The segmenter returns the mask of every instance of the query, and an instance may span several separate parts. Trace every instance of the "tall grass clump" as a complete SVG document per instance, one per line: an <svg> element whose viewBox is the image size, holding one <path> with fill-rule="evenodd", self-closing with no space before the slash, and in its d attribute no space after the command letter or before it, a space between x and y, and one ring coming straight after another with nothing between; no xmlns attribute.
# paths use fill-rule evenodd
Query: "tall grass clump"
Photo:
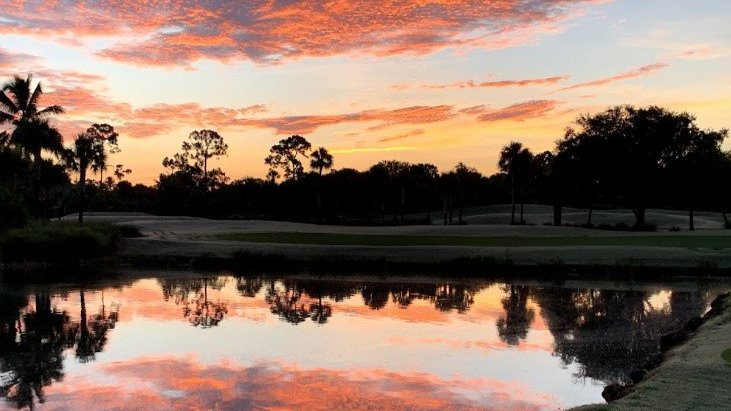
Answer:
<svg viewBox="0 0 731 411"><path fill-rule="evenodd" d="M25 227L8 230L5 234L0 237L0 255L4 263L31 262L74 264L86 260L102 257L116 251L119 247L123 234L119 227L106 224L90 224L81 226L73 223L34 223Z"/></svg>

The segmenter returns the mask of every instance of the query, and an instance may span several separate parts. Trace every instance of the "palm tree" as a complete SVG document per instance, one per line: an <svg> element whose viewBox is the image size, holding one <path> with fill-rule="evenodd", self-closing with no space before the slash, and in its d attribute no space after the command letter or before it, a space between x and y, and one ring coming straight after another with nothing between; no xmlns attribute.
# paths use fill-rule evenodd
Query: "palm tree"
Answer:
<svg viewBox="0 0 731 411"><path fill-rule="evenodd" d="M522 186L530 171L533 156L529 149L523 147L522 143L513 141L501 150L498 166L501 172L505 173L509 176L511 185L511 201L512 205L511 212L511 224L515 224L516 192L516 188L519 188L521 192L521 223L524 223L523 216L523 205Z"/></svg>
<svg viewBox="0 0 731 411"><path fill-rule="evenodd" d="M63 151L63 138L57 129L49 124L47 120L39 118L32 118L19 121L16 125L14 130L10 134L9 142L15 146L20 148L33 156L34 163L38 168L42 159L41 155L44 149L60 155Z"/></svg>
<svg viewBox="0 0 731 411"><path fill-rule="evenodd" d="M26 79L16 76L11 80L3 85L0 94L0 124L10 123L15 127L10 136L10 141L31 153L34 157L34 161L39 164L41 153L45 148L59 154L60 133L46 122L49 117L63 113L64 109L56 104L39 110L38 103L43 93L40 81L33 89L32 85L33 79L29 74Z"/></svg>
<svg viewBox="0 0 731 411"><path fill-rule="evenodd" d="M321 147L311 153L311 160L310 165L313 170L318 170L319 174L322 176L323 170L330 169L333 167L334 162L333 157L326 148Z"/></svg>
<svg viewBox="0 0 731 411"><path fill-rule="evenodd" d="M80 224L83 223L83 215L85 203L85 195L86 173L90 166L95 166L100 157L99 153L104 151L104 147L87 132L78 135L71 149L67 150L65 154L66 163L69 168L79 173L78 187L79 195L79 207L78 220Z"/></svg>

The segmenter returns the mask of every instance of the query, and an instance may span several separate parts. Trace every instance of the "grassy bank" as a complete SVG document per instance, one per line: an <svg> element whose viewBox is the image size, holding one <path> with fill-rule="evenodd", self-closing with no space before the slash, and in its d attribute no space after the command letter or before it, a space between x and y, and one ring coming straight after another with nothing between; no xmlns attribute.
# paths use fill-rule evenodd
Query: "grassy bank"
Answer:
<svg viewBox="0 0 731 411"><path fill-rule="evenodd" d="M34 223L26 227L9 230L0 236L0 257L5 264L25 263L74 264L84 260L99 258L110 254L119 249L123 237L134 236L138 233L137 229L107 224L92 224L80 225L73 223Z"/></svg>
<svg viewBox="0 0 731 411"><path fill-rule="evenodd" d="M731 364L725 356L731 349L731 298L726 298L719 313L706 321L688 341L665 354L665 361L657 368L651 371L646 379L631 388L631 392L624 397L609 404L588 405L574 409L583 411L594 410L652 410L727 409L731 401L731 390L727 387L731 377Z"/></svg>
<svg viewBox="0 0 731 411"><path fill-rule="evenodd" d="M350 245L373 246L469 246L502 247L581 246L642 246L723 249L731 249L731 236L707 236L701 235L687 236L653 235L631 236L584 236L524 237L489 237L377 235L285 232L272 232L268 233L235 233L218 235L214 238L225 240L247 242L316 245Z"/></svg>

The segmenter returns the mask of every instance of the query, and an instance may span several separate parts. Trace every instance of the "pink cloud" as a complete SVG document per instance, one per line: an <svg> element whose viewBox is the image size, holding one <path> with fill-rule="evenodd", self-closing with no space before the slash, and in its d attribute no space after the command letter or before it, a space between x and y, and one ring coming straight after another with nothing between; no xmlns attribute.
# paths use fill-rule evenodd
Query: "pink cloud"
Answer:
<svg viewBox="0 0 731 411"><path fill-rule="evenodd" d="M620 81L632 79L653 74L670 66L669 64L660 62L644 66L631 70L612 76L573 85L559 89L553 92L567 91L575 89L588 87L601 86Z"/></svg>
<svg viewBox="0 0 731 411"><path fill-rule="evenodd" d="M142 358L126 362L117 362L99 367L106 377L100 381L79 376L70 376L64 384L54 384L46 389L46 400L57 407L79 409L157 408L186 409L353 409L480 409L485 408L534 410L560 407L560 403L550 394L533 391L521 383L494 379L456 377L444 379L432 374L408 372L398 373L382 369L361 369L343 370L323 368L305 369L293 364L282 364L276 360L247 367L229 363L207 365L192 359L171 356L166 358Z"/></svg>
<svg viewBox="0 0 731 411"><path fill-rule="evenodd" d="M464 88L496 88L517 87L553 85L569 78L569 76L556 76L552 77L515 80L505 80L478 82L471 80L460 82L445 84L399 84L391 87L396 90L414 89L412 88L431 89Z"/></svg>
<svg viewBox="0 0 731 411"><path fill-rule="evenodd" d="M181 0L155 1L122 0L117 2L33 2L17 1L5 6L2 13L6 21L0 23L0 32L42 36L59 36L64 40L104 36L122 40L99 52L103 57L130 64L168 66L189 66L200 58L221 61L247 60L263 63L279 62L289 59L346 54L391 55L430 53L447 48L501 48L526 42L537 33L557 32L556 24L575 15L575 5L597 2L589 0L514 1L494 0L409 0L376 4L369 0L339 0L324 3L318 0L286 1L254 0L246 2L193 2Z"/></svg>

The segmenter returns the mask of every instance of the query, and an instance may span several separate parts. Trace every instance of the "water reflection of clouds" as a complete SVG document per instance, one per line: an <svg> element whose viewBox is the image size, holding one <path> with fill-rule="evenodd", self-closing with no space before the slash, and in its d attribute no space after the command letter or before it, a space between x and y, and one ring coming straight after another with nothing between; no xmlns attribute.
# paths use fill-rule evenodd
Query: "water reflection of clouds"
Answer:
<svg viewBox="0 0 731 411"><path fill-rule="evenodd" d="M102 371L113 377L114 385L97 384L93 380L78 376L70 378L65 385L59 384L48 391L47 400L59 407L106 409L123 408L135 408L143 400L144 408L163 408L248 409L254 408L277 409L469 409L480 408L533 410L560 407L559 403L550 394L535 392L519 382L493 379L456 377L445 379L425 373L399 373L377 368L350 370L336 370L324 368L306 369L294 364L269 363L244 366L223 363L207 365L191 358L168 357L164 358L142 358L130 362L106 364Z"/></svg>

